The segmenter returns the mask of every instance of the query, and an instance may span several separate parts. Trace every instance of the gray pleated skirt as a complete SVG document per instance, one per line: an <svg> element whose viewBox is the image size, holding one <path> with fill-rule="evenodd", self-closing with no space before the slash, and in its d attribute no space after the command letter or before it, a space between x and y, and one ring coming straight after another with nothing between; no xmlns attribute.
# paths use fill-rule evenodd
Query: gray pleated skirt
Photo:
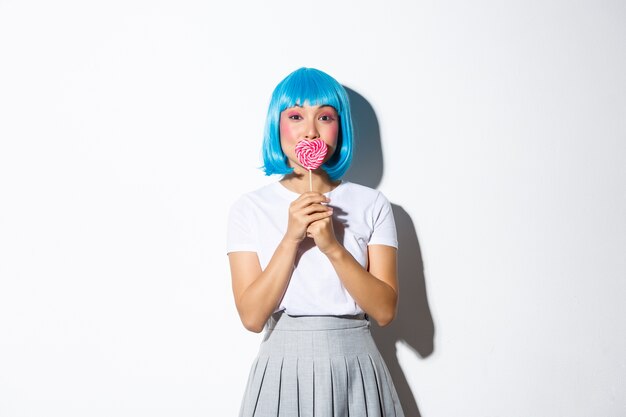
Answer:
<svg viewBox="0 0 626 417"><path fill-rule="evenodd" d="M332 316L291 316L281 313L275 313L268 322L258 355L252 365L240 411L239 417L387 417L391 416L404 417L399 400L388 370L371 336L369 322L363 315L346 317Z"/></svg>

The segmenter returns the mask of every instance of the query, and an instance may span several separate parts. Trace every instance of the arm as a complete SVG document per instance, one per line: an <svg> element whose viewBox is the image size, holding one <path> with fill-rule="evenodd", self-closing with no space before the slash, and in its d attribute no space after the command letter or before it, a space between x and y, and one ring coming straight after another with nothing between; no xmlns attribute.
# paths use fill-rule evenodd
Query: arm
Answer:
<svg viewBox="0 0 626 417"><path fill-rule="evenodd" d="M395 247L380 245L369 245L368 250L368 270L364 269L343 246L337 243L337 247L326 254L336 271L344 286L360 307L369 315L374 318L379 325L386 326L395 318L397 310L398 293L396 260L397 256Z"/></svg>
<svg viewBox="0 0 626 417"><path fill-rule="evenodd" d="M330 217L333 209L320 203L329 201L322 194L310 192L303 194L290 205L288 225L284 236L274 252L266 268L262 270L257 254L253 252L229 252L229 258L234 296L237 309L244 327L252 332L260 332L268 319L280 303L291 277L299 244L306 236L307 227L313 222Z"/></svg>
<svg viewBox="0 0 626 417"><path fill-rule="evenodd" d="M249 330L257 333L261 331L266 321L279 304L286 289L290 279L298 246L298 242L283 240L278 246L265 270L261 269L258 257L255 252L229 252L229 260L231 271L233 292L237 309L244 327Z"/></svg>
<svg viewBox="0 0 626 417"><path fill-rule="evenodd" d="M389 324L395 317L397 310L398 291L397 276L397 249L391 246L381 245L368 245L368 269L363 268L359 262L336 240L331 219L323 219L310 225L307 232L314 240L319 249L328 257L344 286L359 306L381 326Z"/></svg>

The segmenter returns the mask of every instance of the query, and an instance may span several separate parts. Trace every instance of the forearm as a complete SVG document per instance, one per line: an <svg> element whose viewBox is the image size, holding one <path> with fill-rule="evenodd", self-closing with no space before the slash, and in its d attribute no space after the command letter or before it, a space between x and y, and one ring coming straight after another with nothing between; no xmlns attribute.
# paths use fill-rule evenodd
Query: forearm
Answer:
<svg viewBox="0 0 626 417"><path fill-rule="evenodd" d="M398 298L396 290L389 285L367 271L343 246L338 244L336 247L326 253L327 256L344 286L359 306L370 316L375 319L377 323L383 326L388 324L395 318Z"/></svg>
<svg viewBox="0 0 626 417"><path fill-rule="evenodd" d="M279 304L287 287L292 274L298 246L298 242L283 240L279 244L265 270L245 289L237 303L238 312L245 327L249 330L255 332L260 332L268 319Z"/></svg>

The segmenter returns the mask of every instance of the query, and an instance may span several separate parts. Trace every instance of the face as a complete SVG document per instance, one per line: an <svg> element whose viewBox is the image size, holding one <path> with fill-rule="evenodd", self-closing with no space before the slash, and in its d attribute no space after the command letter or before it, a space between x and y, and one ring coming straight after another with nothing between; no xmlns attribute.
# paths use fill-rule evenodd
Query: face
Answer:
<svg viewBox="0 0 626 417"><path fill-rule="evenodd" d="M284 110L280 116L280 137L281 147L288 160L290 166L295 168L300 167L298 160L295 153L295 146L301 140L307 140L320 139L324 141L328 147L328 152L324 161L325 163L332 156L336 149L340 125L337 111L331 106L305 106L295 106Z"/></svg>

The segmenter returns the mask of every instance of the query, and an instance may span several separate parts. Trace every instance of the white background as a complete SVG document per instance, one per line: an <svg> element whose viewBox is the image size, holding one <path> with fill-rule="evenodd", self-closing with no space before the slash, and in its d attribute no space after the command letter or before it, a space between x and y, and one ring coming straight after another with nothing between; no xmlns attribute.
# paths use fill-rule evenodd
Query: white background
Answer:
<svg viewBox="0 0 626 417"><path fill-rule="evenodd" d="M349 88L358 108L355 122L364 143L348 177L380 189L394 203L401 234L401 309L395 325L375 332L410 417L568 416L626 416L626 76L626 4L622 1L483 1L415 2L329 1L308 2L110 1L0 1L0 417L37 416L236 416L248 371L261 337L241 327L232 299L225 245L225 222L229 206L240 194L272 181L257 170L265 114L271 91L286 74L303 65L323 69Z"/></svg>

